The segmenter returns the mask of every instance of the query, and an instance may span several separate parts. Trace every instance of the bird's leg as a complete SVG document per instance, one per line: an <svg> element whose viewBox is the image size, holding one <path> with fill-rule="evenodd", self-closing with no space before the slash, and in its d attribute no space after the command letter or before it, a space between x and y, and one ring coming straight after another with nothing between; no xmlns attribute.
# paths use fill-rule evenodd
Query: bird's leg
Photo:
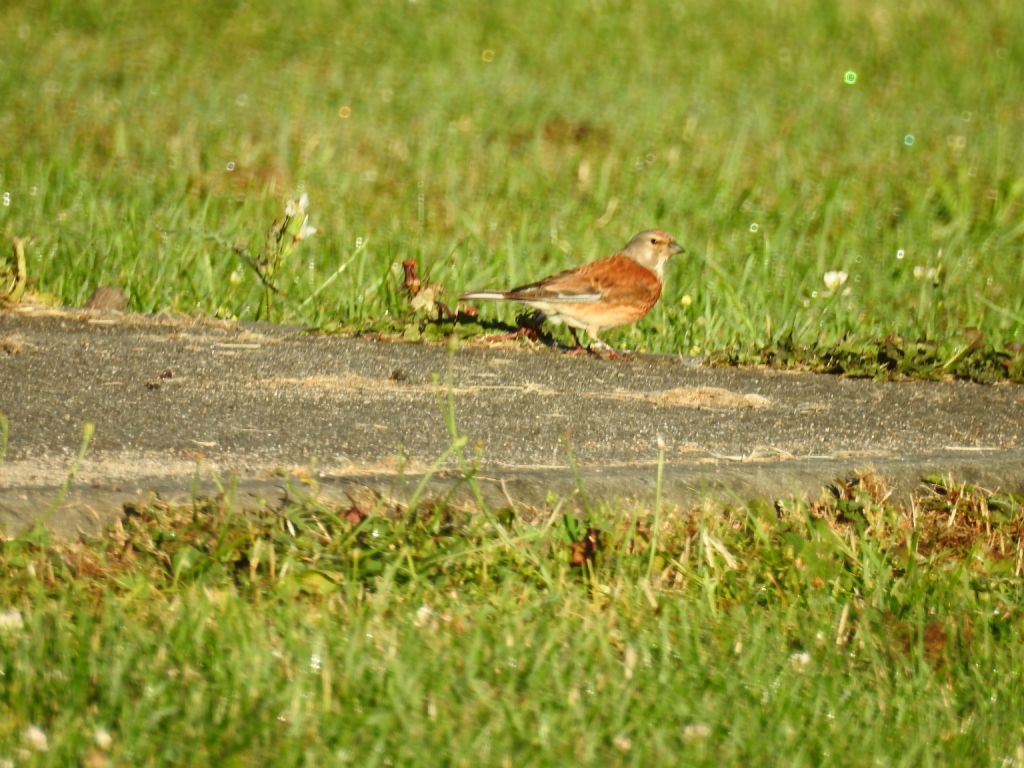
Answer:
<svg viewBox="0 0 1024 768"><path fill-rule="evenodd" d="M565 354L575 356L583 354L590 354L591 350L582 344L577 334L577 330L573 326L568 326L571 335L576 346L566 350Z"/></svg>

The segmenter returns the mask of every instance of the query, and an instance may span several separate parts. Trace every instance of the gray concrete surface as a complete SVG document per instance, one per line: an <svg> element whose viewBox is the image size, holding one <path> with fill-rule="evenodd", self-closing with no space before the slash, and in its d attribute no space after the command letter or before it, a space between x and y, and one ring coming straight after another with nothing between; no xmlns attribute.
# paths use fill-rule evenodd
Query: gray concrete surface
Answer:
<svg viewBox="0 0 1024 768"><path fill-rule="evenodd" d="M828 482L869 468L884 475L899 494L911 491L925 473L944 472L1000 490L1024 491L1024 387L950 382L885 383L765 370L704 368L690 359L651 355L608 360L509 345L419 345L304 333L298 329L105 313L34 309L0 312L0 410L10 422L7 455L0 467L0 528L11 533L40 518L62 535L95 530L119 515L125 503L158 496L175 502L217 491L217 483L235 483L238 505L276 499L303 476L315 478L319 494L341 500L373 494L404 500L427 472L427 493L469 494L451 457L429 473L451 444L446 424L446 391L452 397L459 432L468 436L467 455L478 458L481 489L491 504L540 507L551 494L630 503L648 503L654 493L659 436L666 448L664 497L674 504L692 504L707 496L726 501L785 495L818 496ZM95 435L63 503L56 504L80 446L84 422L95 423Z"/></svg>

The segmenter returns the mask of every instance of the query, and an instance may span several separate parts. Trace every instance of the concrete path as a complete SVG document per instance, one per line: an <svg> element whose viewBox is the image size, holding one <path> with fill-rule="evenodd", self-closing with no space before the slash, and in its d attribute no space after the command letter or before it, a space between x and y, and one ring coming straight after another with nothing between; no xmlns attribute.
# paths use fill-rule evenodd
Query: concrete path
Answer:
<svg viewBox="0 0 1024 768"><path fill-rule="evenodd" d="M0 529L12 532L40 519L65 536L107 524L130 502L153 496L181 502L234 481L239 504L281 497L287 484L313 477L324 496L367 500L369 493L407 500L425 473L431 475L424 492L469 494L453 456L446 420L450 395L458 432L467 436L466 456L479 460L481 489L491 505L541 507L550 494L571 497L581 488L588 504L610 499L647 504L654 495L659 435L665 447L664 498L675 504L691 504L708 495L729 501L794 494L816 498L829 481L871 468L887 478L899 494L913 489L924 474L942 472L995 489L1024 491L1024 388L1014 385L985 386L959 382L886 383L764 370L707 368L685 358L647 355L614 360L568 355L545 348L425 345L311 334L296 329L184 319L38 309L0 312L0 411L10 423L6 459L0 466ZM63 501L60 492L74 466L86 421L96 425L85 459Z"/></svg>

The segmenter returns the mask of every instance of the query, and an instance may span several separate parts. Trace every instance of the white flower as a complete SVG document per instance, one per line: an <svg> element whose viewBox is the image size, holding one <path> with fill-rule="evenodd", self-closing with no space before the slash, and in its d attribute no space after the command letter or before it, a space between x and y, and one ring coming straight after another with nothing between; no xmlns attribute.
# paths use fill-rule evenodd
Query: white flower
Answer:
<svg viewBox="0 0 1024 768"><path fill-rule="evenodd" d="M48 751L48 738L45 732L37 726L33 725L25 729L22 735L23 740L27 746L36 751L40 752L44 752Z"/></svg>
<svg viewBox="0 0 1024 768"><path fill-rule="evenodd" d="M102 728L98 728L94 734L94 742L98 748L104 751L108 751L112 745L113 740L111 734L106 730Z"/></svg>
<svg viewBox="0 0 1024 768"><path fill-rule="evenodd" d="M847 281L848 277L848 273L845 271L828 271L824 273L823 279L827 289L831 292L835 291Z"/></svg>
<svg viewBox="0 0 1024 768"><path fill-rule="evenodd" d="M287 200L285 208L285 220L281 225L285 232L291 235L291 242L295 244L311 236L317 232L316 228L308 224L309 217L308 212L309 201L308 194L303 193L298 200Z"/></svg>
<svg viewBox="0 0 1024 768"><path fill-rule="evenodd" d="M711 733L711 729L708 725L701 723L690 723L683 727L683 736L686 741L694 741L708 737Z"/></svg>
<svg viewBox="0 0 1024 768"><path fill-rule="evenodd" d="M919 265L914 267L913 272L914 279L933 281L938 277L938 269L934 267L927 267Z"/></svg>
<svg viewBox="0 0 1024 768"><path fill-rule="evenodd" d="M307 193L303 193L297 201L293 200L289 200L286 202L285 215L289 217L294 217L305 214L308 208L309 200Z"/></svg>
<svg viewBox="0 0 1024 768"><path fill-rule="evenodd" d="M791 654L789 660L794 669L801 669L809 665L811 658L810 652L802 651Z"/></svg>
<svg viewBox="0 0 1024 768"><path fill-rule="evenodd" d="M0 631L16 631L22 629L23 625L23 621L22 614L16 609L0 610Z"/></svg>
<svg viewBox="0 0 1024 768"><path fill-rule="evenodd" d="M428 624L433 616L433 610L428 605L424 604L417 609L415 616L414 623L416 627L421 628Z"/></svg>

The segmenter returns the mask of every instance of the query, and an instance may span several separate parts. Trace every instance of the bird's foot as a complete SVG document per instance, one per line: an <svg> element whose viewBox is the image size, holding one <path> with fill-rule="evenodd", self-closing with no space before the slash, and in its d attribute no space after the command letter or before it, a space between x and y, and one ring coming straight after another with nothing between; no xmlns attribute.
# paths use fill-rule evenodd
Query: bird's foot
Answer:
<svg viewBox="0 0 1024 768"><path fill-rule="evenodd" d="M575 344L573 348L566 350L565 354L573 356L584 354L599 356L605 351L610 351L614 352L611 347L602 341L593 334L590 334L591 342L589 346L584 346L579 338L576 328L570 326L569 331Z"/></svg>
<svg viewBox="0 0 1024 768"><path fill-rule="evenodd" d="M598 346L593 344L587 348L587 353L602 359L615 360L621 360L631 355L630 350L617 350L608 345L604 345Z"/></svg>
<svg viewBox="0 0 1024 768"><path fill-rule="evenodd" d="M617 350L595 336L591 335L592 340L589 346L584 348L587 353L603 359L621 359L630 353L629 350ZM584 349L577 339L574 332L573 336L577 343L577 349Z"/></svg>

